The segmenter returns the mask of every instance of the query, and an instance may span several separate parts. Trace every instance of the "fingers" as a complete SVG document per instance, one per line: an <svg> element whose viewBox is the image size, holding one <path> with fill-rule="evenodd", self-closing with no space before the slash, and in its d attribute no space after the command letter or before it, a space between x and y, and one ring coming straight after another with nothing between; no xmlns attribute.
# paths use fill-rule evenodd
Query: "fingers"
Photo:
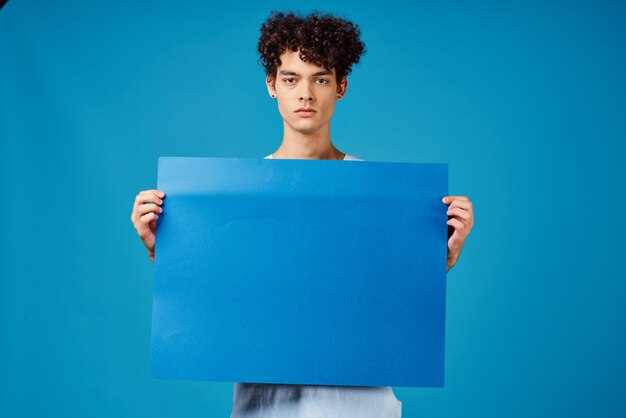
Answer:
<svg viewBox="0 0 626 418"><path fill-rule="evenodd" d="M455 264L459 256L465 241L473 225L473 208L472 204L466 196L445 196L442 200L448 207L447 214L449 217L447 224L449 226L448 237L448 270Z"/></svg>
<svg viewBox="0 0 626 418"><path fill-rule="evenodd" d="M441 200L446 204L448 204L447 214L450 218L447 223L458 231L464 231L466 228L468 233L473 225L473 207L472 203L467 196L446 196Z"/></svg>
<svg viewBox="0 0 626 418"><path fill-rule="evenodd" d="M473 207L472 202L465 196L446 196L441 200L445 203L449 205L449 210L456 207L471 212Z"/></svg>
<svg viewBox="0 0 626 418"><path fill-rule="evenodd" d="M446 204L448 204L452 202L454 200L462 200L469 201L468 197L464 196L446 196L442 198L442 202Z"/></svg>
<svg viewBox="0 0 626 418"><path fill-rule="evenodd" d="M452 226L455 230L456 231L462 232L466 227L465 223L455 218L452 218L447 221L448 226L449 225Z"/></svg>
<svg viewBox="0 0 626 418"><path fill-rule="evenodd" d="M455 207L456 208L448 209L447 214L449 216L456 217L462 219L466 221L470 221L472 217L471 213L468 211L461 208Z"/></svg>
<svg viewBox="0 0 626 418"><path fill-rule="evenodd" d="M131 220L138 234L148 251L150 257L154 262L154 251L155 239L156 221L158 218L158 213L162 213L163 209L159 206L163 204L163 199L165 195L162 191L154 189L139 192L135 198L131 215Z"/></svg>
<svg viewBox="0 0 626 418"><path fill-rule="evenodd" d="M136 216L140 217L145 214L149 212L162 213L163 209L159 206L153 203L147 203L145 204L139 205L136 210Z"/></svg>
<svg viewBox="0 0 626 418"><path fill-rule="evenodd" d="M465 211L472 212L473 204L469 201L454 200L448 207L449 211L451 209L458 208Z"/></svg>
<svg viewBox="0 0 626 418"><path fill-rule="evenodd" d="M451 219L455 219L463 224L462 226L455 223L448 222L448 225L452 225L458 230L467 229L467 233L473 227L473 206L471 201L465 196L446 196L445 200L447 198L451 199L448 207L447 214Z"/></svg>
<svg viewBox="0 0 626 418"><path fill-rule="evenodd" d="M148 189L150 190L140 191L139 194L149 193L153 193L157 194L161 198L165 196L165 194L164 192L157 189Z"/></svg>
<svg viewBox="0 0 626 418"><path fill-rule="evenodd" d="M155 220L158 219L158 215L153 212L151 212L144 215L139 218L139 222L140 222L146 225Z"/></svg>
<svg viewBox="0 0 626 418"><path fill-rule="evenodd" d="M152 210L156 211L155 208L163 204L163 199L166 195L161 191L154 189L139 192L136 197L134 202L133 209L131 215L131 221L134 223L139 217Z"/></svg>
<svg viewBox="0 0 626 418"><path fill-rule="evenodd" d="M136 225L136 230L139 236L143 239L151 238L154 234L154 227L153 223L158 219L158 214L157 216L154 212L150 212L140 217Z"/></svg>
<svg viewBox="0 0 626 418"><path fill-rule="evenodd" d="M135 201L135 205L142 204L148 202L152 202L156 203L160 205L163 203L162 198L164 197L164 193L158 190L145 190L147 191L142 191L136 196Z"/></svg>

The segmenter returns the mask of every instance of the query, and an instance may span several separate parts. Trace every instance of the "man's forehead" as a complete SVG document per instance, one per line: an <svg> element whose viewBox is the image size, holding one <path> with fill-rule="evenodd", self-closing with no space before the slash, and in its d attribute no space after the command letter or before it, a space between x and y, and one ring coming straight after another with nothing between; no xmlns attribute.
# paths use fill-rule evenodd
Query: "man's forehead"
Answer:
<svg viewBox="0 0 626 418"><path fill-rule="evenodd" d="M294 76L299 76L304 74L299 73L299 72L288 69L283 69L285 70L279 70L278 73L279 75ZM333 72L328 70L323 69L319 71L314 72L316 73L311 74L312 76L316 76L333 75ZM303 73L307 75L307 72Z"/></svg>
<svg viewBox="0 0 626 418"><path fill-rule="evenodd" d="M299 55L299 51L285 51L280 57L281 64L277 68L279 75L311 75L315 76L326 75L334 75L334 69L330 70L307 61L302 61Z"/></svg>

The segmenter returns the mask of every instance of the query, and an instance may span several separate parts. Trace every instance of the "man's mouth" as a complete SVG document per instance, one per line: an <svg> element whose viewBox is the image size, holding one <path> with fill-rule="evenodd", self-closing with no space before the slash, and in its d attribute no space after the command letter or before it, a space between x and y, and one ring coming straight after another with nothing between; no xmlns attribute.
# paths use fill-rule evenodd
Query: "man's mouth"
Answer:
<svg viewBox="0 0 626 418"><path fill-rule="evenodd" d="M312 116L316 111L312 109L308 108L301 108L295 111L295 112L302 116Z"/></svg>

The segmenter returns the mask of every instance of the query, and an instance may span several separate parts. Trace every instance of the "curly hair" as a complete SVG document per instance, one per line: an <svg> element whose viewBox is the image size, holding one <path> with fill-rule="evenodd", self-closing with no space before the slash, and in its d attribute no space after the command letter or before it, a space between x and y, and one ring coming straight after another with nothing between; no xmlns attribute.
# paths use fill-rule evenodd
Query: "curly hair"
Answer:
<svg viewBox="0 0 626 418"><path fill-rule="evenodd" d="M335 69L337 82L341 81L343 77L351 73L352 65L358 63L361 57L365 52L365 45L360 39L360 30L358 26L349 21L326 14L315 12L305 16L298 16L292 12L286 13L272 11L270 16L262 25L257 49L260 54L260 62L265 69L267 75L275 78L277 69L281 65L280 56L288 50L295 52L299 50L299 56L302 61L309 62L329 70Z"/></svg>

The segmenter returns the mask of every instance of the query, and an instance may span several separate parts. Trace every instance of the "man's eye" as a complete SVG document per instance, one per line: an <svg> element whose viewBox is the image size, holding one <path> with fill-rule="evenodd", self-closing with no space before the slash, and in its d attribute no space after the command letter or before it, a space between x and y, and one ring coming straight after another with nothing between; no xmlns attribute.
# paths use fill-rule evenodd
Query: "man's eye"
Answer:
<svg viewBox="0 0 626 418"><path fill-rule="evenodd" d="M320 79L316 80L319 84L327 84L330 82L326 79Z"/></svg>
<svg viewBox="0 0 626 418"><path fill-rule="evenodd" d="M285 83L289 84L293 84L295 81L295 79L293 78L287 78L283 80Z"/></svg>

